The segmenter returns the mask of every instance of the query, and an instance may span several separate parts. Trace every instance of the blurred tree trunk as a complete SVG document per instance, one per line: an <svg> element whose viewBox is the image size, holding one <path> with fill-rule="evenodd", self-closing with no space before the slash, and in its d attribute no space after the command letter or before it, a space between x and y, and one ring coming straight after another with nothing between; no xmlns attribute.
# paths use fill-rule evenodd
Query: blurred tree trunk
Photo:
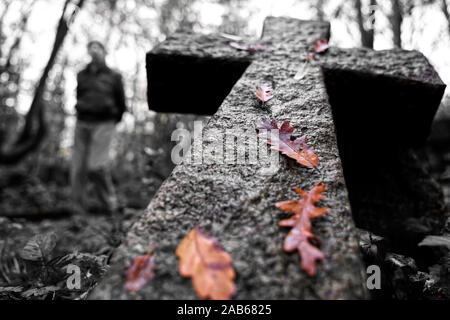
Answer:
<svg viewBox="0 0 450 320"><path fill-rule="evenodd" d="M46 89L46 84L49 74L55 63L57 55L64 41L69 29L68 23L72 21L84 4L85 0L78 0L76 4L78 8L70 13L68 11L71 0L66 0L64 4L61 16L57 28L54 44L49 59L36 88L33 100L30 108L25 118L25 124L19 138L13 146L7 150L0 150L0 164L10 164L18 162L22 159L30 152L36 149L42 140L45 134L44 112L43 95Z"/></svg>
<svg viewBox="0 0 450 320"><path fill-rule="evenodd" d="M373 49L374 45L374 30L373 26L374 20L375 8L377 4L376 0L370 0L370 12L369 21L371 25L368 29L365 26L365 21L362 10L362 5L361 0L354 0L354 5L357 15L357 21L360 33L362 46Z"/></svg>
<svg viewBox="0 0 450 320"><path fill-rule="evenodd" d="M402 5L400 1L401 0L391 0L391 8L392 12L390 18L391 25L393 34L393 43L396 48L401 48L402 46L402 41L401 36L402 30L403 14Z"/></svg>
<svg viewBox="0 0 450 320"><path fill-rule="evenodd" d="M324 21L325 19L325 15L324 10L325 0L316 0L316 4L317 18L319 21Z"/></svg>
<svg viewBox="0 0 450 320"><path fill-rule="evenodd" d="M449 34L450 37L450 15L448 7L447 0L441 0L441 8L447 21L447 25Z"/></svg>
<svg viewBox="0 0 450 320"><path fill-rule="evenodd" d="M5 1L1 7L2 12L0 16L0 73L2 76L0 92L0 134L1 138L0 145L9 143L14 137L17 132L16 128L20 118L19 114L12 106L17 105L23 70L26 64L24 60L19 54L20 47L28 28L28 21L37 0L25 1L20 2L20 7L18 11L17 17L14 17L13 22L7 22L15 25L14 31L9 30L5 32L4 28L8 15L11 11L13 1ZM13 41L4 41L9 37Z"/></svg>
<svg viewBox="0 0 450 320"><path fill-rule="evenodd" d="M65 77L65 71L69 63L67 55L60 60L58 71L56 75L50 79L52 90L48 90L49 94L47 99L45 99L45 118L51 126L48 130L48 136L43 142L38 152L34 153L33 156L32 166L36 175L40 177L45 177L44 181L50 181L52 177L48 169L49 168L55 168L63 163L60 150L62 135L65 125L66 114L63 107L64 103L66 78ZM44 171L45 175L41 175Z"/></svg>

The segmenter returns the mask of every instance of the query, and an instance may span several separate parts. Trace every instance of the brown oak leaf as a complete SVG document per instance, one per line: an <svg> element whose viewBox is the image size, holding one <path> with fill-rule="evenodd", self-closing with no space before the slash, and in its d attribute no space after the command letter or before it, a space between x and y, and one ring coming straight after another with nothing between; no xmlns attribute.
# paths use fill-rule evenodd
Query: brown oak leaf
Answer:
<svg viewBox="0 0 450 320"><path fill-rule="evenodd" d="M231 265L231 256L221 248L217 240L213 237L207 235L198 228L195 228L184 238L176 250L176 254L179 259L179 272L184 277L192 277L192 282L196 292L199 297L204 299L209 297L214 300L221 300L230 299L235 292L235 285L233 281L235 277L235 273Z"/></svg>
<svg viewBox="0 0 450 320"><path fill-rule="evenodd" d="M268 120L262 120L256 123L256 129L260 131L259 137L266 139L267 143L271 145L271 149L282 152L282 154L294 159L299 163L307 167L312 167L317 168L319 160L313 149L308 146L306 137L298 138L295 140L291 140L294 129L287 120L279 128L275 120L270 121Z"/></svg>
<svg viewBox="0 0 450 320"><path fill-rule="evenodd" d="M311 230L311 219L322 216L328 212L328 208L322 207L316 207L314 204L324 198L323 192L328 188L319 181L314 188L307 192L299 188L294 189L302 198L301 200L295 200L279 202L275 206L286 213L294 214L291 218L280 221L279 225L283 227L291 227L291 230L285 239L284 244L284 250L287 252L298 251L301 257L301 268L310 276L314 276L316 272L316 261L324 259L323 253L311 244L309 240L316 239Z"/></svg>

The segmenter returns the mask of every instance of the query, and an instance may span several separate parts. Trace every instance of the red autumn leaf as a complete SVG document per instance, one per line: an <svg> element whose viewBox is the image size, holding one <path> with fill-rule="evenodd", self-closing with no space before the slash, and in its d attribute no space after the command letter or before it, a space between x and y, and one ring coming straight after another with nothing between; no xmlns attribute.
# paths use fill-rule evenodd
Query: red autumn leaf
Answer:
<svg viewBox="0 0 450 320"><path fill-rule="evenodd" d="M230 45L231 46L236 49L246 51L262 51L267 49L267 47L263 45L257 44L258 45L254 45L240 44L235 42L231 42Z"/></svg>
<svg viewBox="0 0 450 320"><path fill-rule="evenodd" d="M279 225L283 227L291 227L292 229L285 239L284 248L286 252L298 251L301 257L301 268L310 276L314 276L316 272L316 261L324 259L323 253L317 248L312 245L309 240L315 238L311 231L311 219L322 216L328 212L328 208L322 207L316 207L314 204L324 198L322 193L328 188L320 182L308 192L297 188L294 190L303 198L300 200L295 200L276 203L276 207L283 211L294 215L291 218L280 221Z"/></svg>
<svg viewBox="0 0 450 320"><path fill-rule="evenodd" d="M148 253L144 256L137 256L132 264L129 268L126 273L126 281L125 286L128 291L133 292L139 291L145 284L153 278L154 274L155 265L154 261L152 257L153 245L152 245Z"/></svg>
<svg viewBox="0 0 450 320"><path fill-rule="evenodd" d="M262 120L256 124L256 128L261 132L259 137L266 139L268 144L271 145L271 149L282 152L282 154L294 159L299 163L307 167L311 167L318 168L318 158L313 149L308 146L306 137L299 138L295 140L291 139L294 130L289 121L285 121L279 129L277 123L274 119L270 122L267 120ZM271 131L276 129L276 132Z"/></svg>
<svg viewBox="0 0 450 320"><path fill-rule="evenodd" d="M322 53L326 52L329 48L328 40L326 39L321 39L319 40L315 40L313 44L314 48L314 51L317 53Z"/></svg>
<svg viewBox="0 0 450 320"><path fill-rule="evenodd" d="M263 104L273 98L273 90L270 84L262 84L261 86L257 88L256 93L256 97L260 100L261 100Z"/></svg>
<svg viewBox="0 0 450 320"><path fill-rule="evenodd" d="M235 277L235 273L231 265L231 256L221 248L217 240L213 237L208 236L198 228L191 231L182 241L176 250L176 254L180 260L179 265L180 274L184 277L192 277L192 282L196 292L199 297L204 299L209 297L214 300L219 300L230 299L235 292L235 286L233 281Z"/></svg>

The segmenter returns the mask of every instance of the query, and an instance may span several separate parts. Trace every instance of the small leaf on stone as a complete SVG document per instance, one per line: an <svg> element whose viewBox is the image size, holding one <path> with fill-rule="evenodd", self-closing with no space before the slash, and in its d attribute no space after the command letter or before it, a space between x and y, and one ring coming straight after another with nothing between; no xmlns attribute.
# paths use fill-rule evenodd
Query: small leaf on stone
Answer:
<svg viewBox="0 0 450 320"><path fill-rule="evenodd" d="M154 260L152 256L153 248L153 244L149 251L146 255L142 256L137 256L134 260L133 264L129 268L126 273L126 280L125 287L128 291L133 292L139 291L149 281L153 278L154 274L155 265Z"/></svg>
<svg viewBox="0 0 450 320"><path fill-rule="evenodd" d="M236 42L237 41L241 41L243 40L242 37L236 35L225 33L220 33L220 36L226 39L231 40Z"/></svg>
<svg viewBox="0 0 450 320"><path fill-rule="evenodd" d="M199 297L204 299L209 297L214 300L221 300L230 299L235 292L235 285L233 281L235 277L235 273L231 265L231 256L221 248L217 240L213 237L207 235L197 227L191 231L182 241L176 250L176 254L180 260L179 263L179 272L184 277L192 277L192 282L196 292Z"/></svg>
<svg viewBox="0 0 450 320"><path fill-rule="evenodd" d="M328 40L326 39L322 39L314 41L313 45L314 47L314 51L317 53L322 53L326 52L329 48Z"/></svg>
<svg viewBox="0 0 450 320"><path fill-rule="evenodd" d="M300 80L304 78L308 73L309 69L308 67L310 62L306 61L299 70L294 77L295 80Z"/></svg>
<svg viewBox="0 0 450 320"><path fill-rule="evenodd" d="M260 100L261 100L263 104L273 98L273 90L270 84L262 84L261 86L257 88L256 93L256 97Z"/></svg>

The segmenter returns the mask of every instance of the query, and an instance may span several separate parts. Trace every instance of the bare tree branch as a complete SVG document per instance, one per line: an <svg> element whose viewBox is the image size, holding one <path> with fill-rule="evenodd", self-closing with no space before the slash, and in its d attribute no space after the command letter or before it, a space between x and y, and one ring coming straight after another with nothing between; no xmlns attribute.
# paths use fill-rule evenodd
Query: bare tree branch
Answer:
<svg viewBox="0 0 450 320"><path fill-rule="evenodd" d="M446 0L441 0L441 8L444 15L447 21L447 25L449 34L450 37L450 15L447 2Z"/></svg>

